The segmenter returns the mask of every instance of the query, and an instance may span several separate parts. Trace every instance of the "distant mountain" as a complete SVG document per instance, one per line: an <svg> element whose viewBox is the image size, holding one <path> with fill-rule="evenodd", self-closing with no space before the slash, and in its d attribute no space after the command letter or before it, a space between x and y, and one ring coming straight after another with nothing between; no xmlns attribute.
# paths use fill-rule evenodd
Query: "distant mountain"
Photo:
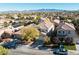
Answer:
<svg viewBox="0 0 79 59"><path fill-rule="evenodd" d="M53 9L39 9L35 10L29 10L17 11L18 10L12 11L4 11L0 12L1 13L25 13L38 12L62 12L67 10L65 10Z"/></svg>
<svg viewBox="0 0 79 59"><path fill-rule="evenodd" d="M62 11L63 11L65 10L53 9L39 9L37 10L28 10L30 11L41 12L52 12L59 11L57 12Z"/></svg>

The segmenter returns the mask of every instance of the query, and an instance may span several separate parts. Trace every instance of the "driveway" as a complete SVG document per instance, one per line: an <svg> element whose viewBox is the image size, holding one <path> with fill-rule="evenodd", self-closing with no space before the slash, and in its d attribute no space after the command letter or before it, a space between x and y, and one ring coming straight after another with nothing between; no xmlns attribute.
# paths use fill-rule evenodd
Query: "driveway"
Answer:
<svg viewBox="0 0 79 59"><path fill-rule="evenodd" d="M43 37L41 36L35 43L30 46L28 45L23 45L19 46L15 49L10 49L8 54L11 55L52 55L54 53L51 51L46 49L49 49L45 47L42 47L43 43Z"/></svg>
<svg viewBox="0 0 79 59"><path fill-rule="evenodd" d="M52 55L54 53L50 51L39 50L30 48L28 45L24 45L22 46L21 46L15 49L10 49L8 55Z"/></svg>
<svg viewBox="0 0 79 59"><path fill-rule="evenodd" d="M75 31L75 35L73 36L74 42L75 42L79 41L79 36Z"/></svg>

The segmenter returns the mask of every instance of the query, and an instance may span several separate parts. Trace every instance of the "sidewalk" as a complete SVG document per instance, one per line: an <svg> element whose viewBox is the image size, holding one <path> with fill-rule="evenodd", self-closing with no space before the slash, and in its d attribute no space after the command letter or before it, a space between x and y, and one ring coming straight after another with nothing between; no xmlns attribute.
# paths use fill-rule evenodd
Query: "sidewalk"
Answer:
<svg viewBox="0 0 79 59"><path fill-rule="evenodd" d="M28 48L30 47L25 45L20 47L19 47L15 49L11 49L8 54L9 55L52 55L54 53L50 51L39 50L35 49Z"/></svg>

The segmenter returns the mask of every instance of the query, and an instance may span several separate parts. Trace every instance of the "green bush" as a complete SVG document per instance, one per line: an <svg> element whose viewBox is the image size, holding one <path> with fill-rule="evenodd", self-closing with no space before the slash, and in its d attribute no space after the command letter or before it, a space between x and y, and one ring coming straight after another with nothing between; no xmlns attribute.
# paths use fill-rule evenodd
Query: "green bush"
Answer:
<svg viewBox="0 0 79 59"><path fill-rule="evenodd" d="M4 22L3 26L6 27L10 26L9 25L9 23L5 22Z"/></svg>
<svg viewBox="0 0 79 59"><path fill-rule="evenodd" d="M39 16L36 17L36 18L32 20L35 24L39 24L39 21L41 17Z"/></svg>
<svg viewBox="0 0 79 59"><path fill-rule="evenodd" d="M76 50L76 45L74 44L72 45L64 45L65 49L70 50Z"/></svg>
<svg viewBox="0 0 79 59"><path fill-rule="evenodd" d="M3 48L5 47L0 46L0 55L6 55L8 53L8 49Z"/></svg>

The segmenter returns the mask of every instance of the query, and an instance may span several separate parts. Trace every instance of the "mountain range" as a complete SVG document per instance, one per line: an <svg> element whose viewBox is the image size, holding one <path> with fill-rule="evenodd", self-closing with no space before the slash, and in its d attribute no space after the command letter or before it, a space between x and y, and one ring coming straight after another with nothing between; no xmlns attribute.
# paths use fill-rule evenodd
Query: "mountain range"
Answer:
<svg viewBox="0 0 79 59"><path fill-rule="evenodd" d="M39 9L35 10L28 10L16 11L18 10L11 11L13 10L9 11L0 11L0 13L25 13L38 12L59 12L68 11L70 10L65 10L53 9ZM75 11L79 11L77 10L72 10Z"/></svg>

